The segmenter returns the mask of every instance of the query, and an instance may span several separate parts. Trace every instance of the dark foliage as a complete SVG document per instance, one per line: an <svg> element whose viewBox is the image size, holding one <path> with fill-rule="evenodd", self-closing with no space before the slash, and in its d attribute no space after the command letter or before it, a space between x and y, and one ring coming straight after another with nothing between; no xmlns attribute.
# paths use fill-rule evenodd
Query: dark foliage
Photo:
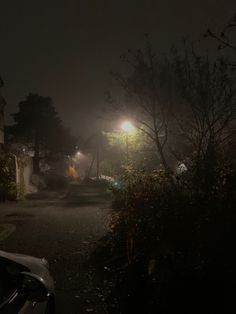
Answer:
<svg viewBox="0 0 236 314"><path fill-rule="evenodd" d="M34 170L36 173L40 171L39 166L39 162L42 157L44 158L48 155L63 154L68 154L74 151L76 143L75 139L72 137L67 129L63 127L62 122L52 103L52 99L48 97L43 97L36 94L29 94L24 101L19 102L19 111L13 115L15 123L12 127L8 128L8 133L9 131L11 141L21 142L30 146L34 151Z"/></svg>
<svg viewBox="0 0 236 314"><path fill-rule="evenodd" d="M15 170L14 157L6 154L1 154L0 157L0 201L11 200L15 200L17 192L16 191L16 175Z"/></svg>
<svg viewBox="0 0 236 314"><path fill-rule="evenodd" d="M128 168L113 189L115 197L113 205L114 211L112 215L110 224L111 230L106 243L106 257L110 255L110 259L103 261L110 269L110 275L113 281L113 287L110 297L110 302L117 303L119 313L129 313L133 312L146 313L189 313L210 312L219 309L225 313L231 313L231 307L235 307L233 301L233 293L235 293L236 273L234 247L236 215L234 210L235 200L235 184L236 170L235 165L228 164L216 169L218 179L211 191L205 192L206 185L202 185L202 191L193 189L194 166L182 175L171 178L162 171L149 174Z"/></svg>

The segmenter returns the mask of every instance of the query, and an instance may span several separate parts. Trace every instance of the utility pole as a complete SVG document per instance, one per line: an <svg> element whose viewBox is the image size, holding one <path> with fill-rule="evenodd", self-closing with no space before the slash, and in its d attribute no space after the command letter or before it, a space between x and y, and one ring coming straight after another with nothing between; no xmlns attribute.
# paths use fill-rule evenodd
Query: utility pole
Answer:
<svg viewBox="0 0 236 314"><path fill-rule="evenodd" d="M97 158L97 162L96 165L97 163L97 167L96 176L97 180L99 180L100 176L100 155L99 146L97 142L97 150L96 154Z"/></svg>

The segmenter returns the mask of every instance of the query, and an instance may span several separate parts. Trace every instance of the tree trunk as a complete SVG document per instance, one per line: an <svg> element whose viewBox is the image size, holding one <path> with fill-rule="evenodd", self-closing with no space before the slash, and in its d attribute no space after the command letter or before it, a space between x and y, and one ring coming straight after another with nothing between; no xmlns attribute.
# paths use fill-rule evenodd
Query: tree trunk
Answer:
<svg viewBox="0 0 236 314"><path fill-rule="evenodd" d="M99 180L100 176L100 155L99 148L97 145L97 154L96 152L97 156L97 168L96 175L96 179Z"/></svg>
<svg viewBox="0 0 236 314"><path fill-rule="evenodd" d="M164 155L162 146L161 145L160 141L158 137L158 135L156 135L155 143L157 148L157 150L160 156L161 162L163 166L165 171L167 172L171 171L170 170L167 163Z"/></svg>
<svg viewBox="0 0 236 314"><path fill-rule="evenodd" d="M92 158L90 166L87 173L86 178L89 178L91 174L92 169L94 164L95 158L95 153Z"/></svg>

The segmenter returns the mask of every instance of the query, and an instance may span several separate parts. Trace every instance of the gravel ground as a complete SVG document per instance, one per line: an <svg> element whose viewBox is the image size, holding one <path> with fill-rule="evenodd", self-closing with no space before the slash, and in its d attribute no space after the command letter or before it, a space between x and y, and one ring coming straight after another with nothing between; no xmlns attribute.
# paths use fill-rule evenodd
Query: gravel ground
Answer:
<svg viewBox="0 0 236 314"><path fill-rule="evenodd" d="M99 241L106 233L106 217L109 211L110 199L104 187L89 185L83 185L75 184L69 186L68 190L58 191L47 191L33 195L25 201L15 203L13 202L0 204L0 230L5 230L10 226L11 229L8 236L0 237L0 249L8 251L32 255L40 257L44 257L49 261L51 272L55 281L56 288L57 308L57 313L71 314L76 313L106 313L103 292L103 278L99 278L98 274L94 271L95 261L90 261L90 255L97 246Z"/></svg>

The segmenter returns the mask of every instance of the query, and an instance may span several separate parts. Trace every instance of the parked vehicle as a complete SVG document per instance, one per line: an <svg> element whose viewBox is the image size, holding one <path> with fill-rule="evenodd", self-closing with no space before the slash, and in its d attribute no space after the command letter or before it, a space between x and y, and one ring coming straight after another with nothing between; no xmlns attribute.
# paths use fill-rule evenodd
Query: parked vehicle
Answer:
<svg viewBox="0 0 236 314"><path fill-rule="evenodd" d="M55 314L55 304L54 283L49 271L48 263L43 257L42 259L30 256L5 252L0 250L0 314L13 314L17 313L22 314Z"/></svg>

